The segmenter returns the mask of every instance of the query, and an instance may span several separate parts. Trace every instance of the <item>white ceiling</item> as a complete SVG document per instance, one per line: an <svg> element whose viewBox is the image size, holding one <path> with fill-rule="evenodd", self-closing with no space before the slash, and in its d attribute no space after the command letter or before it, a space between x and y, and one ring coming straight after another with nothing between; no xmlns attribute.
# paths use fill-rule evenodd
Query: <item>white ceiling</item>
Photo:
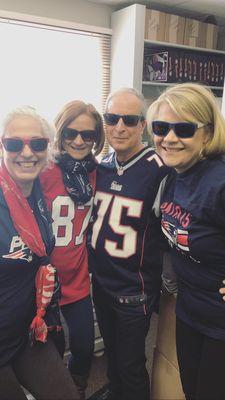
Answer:
<svg viewBox="0 0 225 400"><path fill-rule="evenodd" d="M189 12L192 17L196 16L198 17L202 15L214 15L220 24L225 24L225 0L159 0L155 1L149 0L143 1L115 0L87 0L94 3L105 4L113 6L117 8L121 8L121 7L136 3L144 4L153 8L160 9L170 12L175 11L180 11L180 13L185 13L185 11Z"/></svg>

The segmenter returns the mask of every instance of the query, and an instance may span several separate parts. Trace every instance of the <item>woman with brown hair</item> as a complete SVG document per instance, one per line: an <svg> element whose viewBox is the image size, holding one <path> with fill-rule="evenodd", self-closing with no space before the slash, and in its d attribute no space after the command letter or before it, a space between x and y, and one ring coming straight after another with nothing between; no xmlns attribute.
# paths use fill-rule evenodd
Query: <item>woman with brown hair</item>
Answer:
<svg viewBox="0 0 225 400"><path fill-rule="evenodd" d="M94 328L92 304L90 294L90 283L88 267L88 257L86 243L86 232L92 210L93 196L95 188L96 170L97 163L95 156L99 154L104 144L104 132L101 116L91 104L87 104L81 101L76 100L66 104L58 114L55 120L56 134L54 146L54 155L55 161L42 175L41 180L47 205L51 213L53 230L56 239L55 248L51 257L51 261L58 271L62 289L62 297L60 302L61 310L68 326L71 356L69 360L68 367L80 394L80 399L85 399L85 390L90 369L94 343Z"/></svg>

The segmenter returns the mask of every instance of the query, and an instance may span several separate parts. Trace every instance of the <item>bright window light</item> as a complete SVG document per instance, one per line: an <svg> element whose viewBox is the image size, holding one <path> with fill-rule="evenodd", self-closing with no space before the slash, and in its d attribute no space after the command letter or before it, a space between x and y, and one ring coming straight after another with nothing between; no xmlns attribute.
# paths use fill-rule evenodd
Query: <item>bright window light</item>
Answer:
<svg viewBox="0 0 225 400"><path fill-rule="evenodd" d="M67 102L76 99L80 99L93 104L100 112L102 101L102 80L100 39L97 35L74 33L67 31L22 25L14 23L6 23L0 22L0 29L1 46L0 77L0 121L7 112L20 105L31 105L38 109L51 122L62 106Z"/></svg>

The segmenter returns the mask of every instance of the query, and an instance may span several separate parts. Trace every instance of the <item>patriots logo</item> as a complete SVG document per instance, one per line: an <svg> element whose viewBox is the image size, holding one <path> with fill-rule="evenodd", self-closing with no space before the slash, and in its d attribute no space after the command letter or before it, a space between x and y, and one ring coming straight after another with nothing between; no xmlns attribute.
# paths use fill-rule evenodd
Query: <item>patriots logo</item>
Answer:
<svg viewBox="0 0 225 400"><path fill-rule="evenodd" d="M119 184L115 181L114 180L111 184L110 190L111 189L117 191L121 191L122 189L122 185Z"/></svg>
<svg viewBox="0 0 225 400"><path fill-rule="evenodd" d="M29 248L24 248L26 249L15 251L15 252L4 255L2 255L2 258L12 259L16 260L17 259L26 260L28 262L32 261L32 257L31 252Z"/></svg>
<svg viewBox="0 0 225 400"><path fill-rule="evenodd" d="M31 250L27 247L19 236L13 236L11 241L9 253L8 254L2 255L2 258L17 260L19 259L24 260L28 262L31 262L32 260L32 254Z"/></svg>
<svg viewBox="0 0 225 400"><path fill-rule="evenodd" d="M188 244L188 231L187 231L183 229L176 229L174 225L173 224L168 222L169 221L162 220L161 227L162 225L162 231L169 241L170 245L174 245L184 251L190 251Z"/></svg>

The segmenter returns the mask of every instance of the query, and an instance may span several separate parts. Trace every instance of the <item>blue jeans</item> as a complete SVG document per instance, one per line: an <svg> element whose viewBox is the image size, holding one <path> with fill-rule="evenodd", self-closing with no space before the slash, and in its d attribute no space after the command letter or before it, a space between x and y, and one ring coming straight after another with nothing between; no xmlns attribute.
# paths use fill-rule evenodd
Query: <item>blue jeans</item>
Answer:
<svg viewBox="0 0 225 400"><path fill-rule="evenodd" d="M83 376L89 374L94 347L94 330L93 309L90 295L78 301L62 306L61 305L61 310L67 324L69 333L69 343L71 354L69 361L68 367L71 373L77 375Z"/></svg>

